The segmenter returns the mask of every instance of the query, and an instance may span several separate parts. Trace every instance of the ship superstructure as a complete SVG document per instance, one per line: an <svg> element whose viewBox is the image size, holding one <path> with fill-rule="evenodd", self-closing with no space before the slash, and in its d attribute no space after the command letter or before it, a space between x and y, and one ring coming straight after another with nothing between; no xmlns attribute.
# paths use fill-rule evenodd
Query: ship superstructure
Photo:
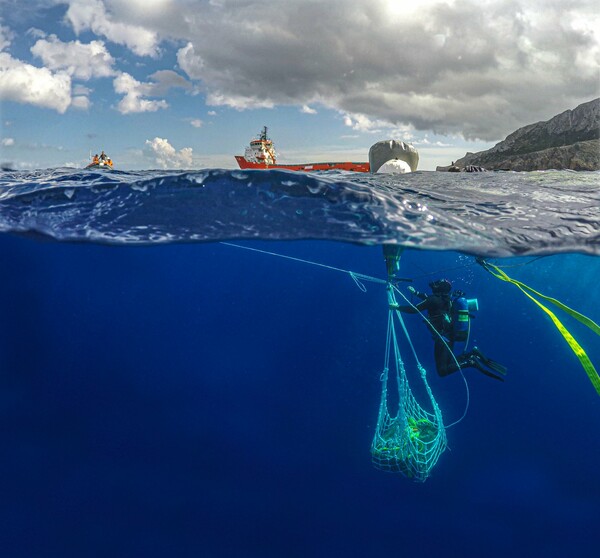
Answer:
<svg viewBox="0 0 600 558"><path fill-rule="evenodd" d="M276 154L273 142L267 135L268 130L265 125L258 138L251 140L250 144L245 150L244 156L239 155L234 157L241 169L260 169L264 170L273 169L280 169L309 172L313 171L334 170L344 170L358 172L369 172L370 167L368 162L337 162L294 164L277 164L276 159Z"/></svg>

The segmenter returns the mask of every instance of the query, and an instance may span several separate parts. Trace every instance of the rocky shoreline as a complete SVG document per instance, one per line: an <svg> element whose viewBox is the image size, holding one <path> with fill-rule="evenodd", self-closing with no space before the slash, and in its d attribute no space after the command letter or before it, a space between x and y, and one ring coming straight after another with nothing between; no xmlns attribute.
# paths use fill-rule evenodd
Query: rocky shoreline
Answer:
<svg viewBox="0 0 600 558"><path fill-rule="evenodd" d="M600 170L600 98L583 104L572 110L568 110L544 122L540 122L523 127L512 133L505 139L489 150L476 153L469 153L451 165L437 167L437 171L464 170L471 166L483 167L488 170L532 171L536 170L565 169L580 171L591 171Z"/></svg>

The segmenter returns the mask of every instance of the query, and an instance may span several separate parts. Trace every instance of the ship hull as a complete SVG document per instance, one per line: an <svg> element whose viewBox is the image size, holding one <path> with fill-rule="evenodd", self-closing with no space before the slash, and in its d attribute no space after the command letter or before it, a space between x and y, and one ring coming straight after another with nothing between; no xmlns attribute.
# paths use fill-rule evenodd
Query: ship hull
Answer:
<svg viewBox="0 0 600 558"><path fill-rule="evenodd" d="M332 170L341 170L357 172L370 172L370 166L368 162L336 162L318 163L296 164L271 164L251 162L246 160L243 156L235 156L236 161L241 169L270 170L287 170L304 172L308 172Z"/></svg>

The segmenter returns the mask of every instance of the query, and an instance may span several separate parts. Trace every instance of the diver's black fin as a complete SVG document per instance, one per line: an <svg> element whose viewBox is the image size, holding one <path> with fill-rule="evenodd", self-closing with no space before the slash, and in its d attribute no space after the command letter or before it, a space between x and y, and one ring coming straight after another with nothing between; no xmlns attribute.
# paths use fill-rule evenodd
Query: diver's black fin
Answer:
<svg viewBox="0 0 600 558"><path fill-rule="evenodd" d="M485 368L479 358L475 357L471 357L465 364L470 367L476 368L480 372L485 375L489 377L499 381L504 382L504 378L493 373L489 370Z"/></svg>
<svg viewBox="0 0 600 558"><path fill-rule="evenodd" d="M502 365L499 363L490 359L489 358L486 362L485 360L485 365L496 372L500 373L498 374L506 375L508 370L506 366Z"/></svg>
<svg viewBox="0 0 600 558"><path fill-rule="evenodd" d="M508 369L503 365L493 360L488 358L476 347L473 347L472 354L476 356L484 365L496 372L502 375L506 375Z"/></svg>

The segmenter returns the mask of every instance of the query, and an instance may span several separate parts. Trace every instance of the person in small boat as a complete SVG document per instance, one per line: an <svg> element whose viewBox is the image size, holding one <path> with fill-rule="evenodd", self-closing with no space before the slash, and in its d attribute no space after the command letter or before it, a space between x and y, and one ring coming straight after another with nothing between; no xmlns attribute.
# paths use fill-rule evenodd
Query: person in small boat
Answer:
<svg viewBox="0 0 600 558"><path fill-rule="evenodd" d="M99 159L98 154L95 154L92 160L92 164L96 165L99 164Z"/></svg>
<svg viewBox="0 0 600 558"><path fill-rule="evenodd" d="M106 162L108 158L104 151L102 151L100 155L100 161L105 162Z"/></svg>
<svg viewBox="0 0 600 558"><path fill-rule="evenodd" d="M438 376L446 376L460 369L469 368L474 368L483 374L496 380L503 381L503 377L507 371L506 367L488 358L476 346L470 352L454 355L454 344L466 342L468 332L460 327L460 320L452 307L454 301L451 294L452 288L451 282L446 279L440 279L429 284L432 294L426 294L416 291L413 287L409 287L409 291L422 301L413 306L394 306L394 308L402 312L414 314L421 312L427 312L428 321L427 325L432 334L434 345L434 357Z"/></svg>

